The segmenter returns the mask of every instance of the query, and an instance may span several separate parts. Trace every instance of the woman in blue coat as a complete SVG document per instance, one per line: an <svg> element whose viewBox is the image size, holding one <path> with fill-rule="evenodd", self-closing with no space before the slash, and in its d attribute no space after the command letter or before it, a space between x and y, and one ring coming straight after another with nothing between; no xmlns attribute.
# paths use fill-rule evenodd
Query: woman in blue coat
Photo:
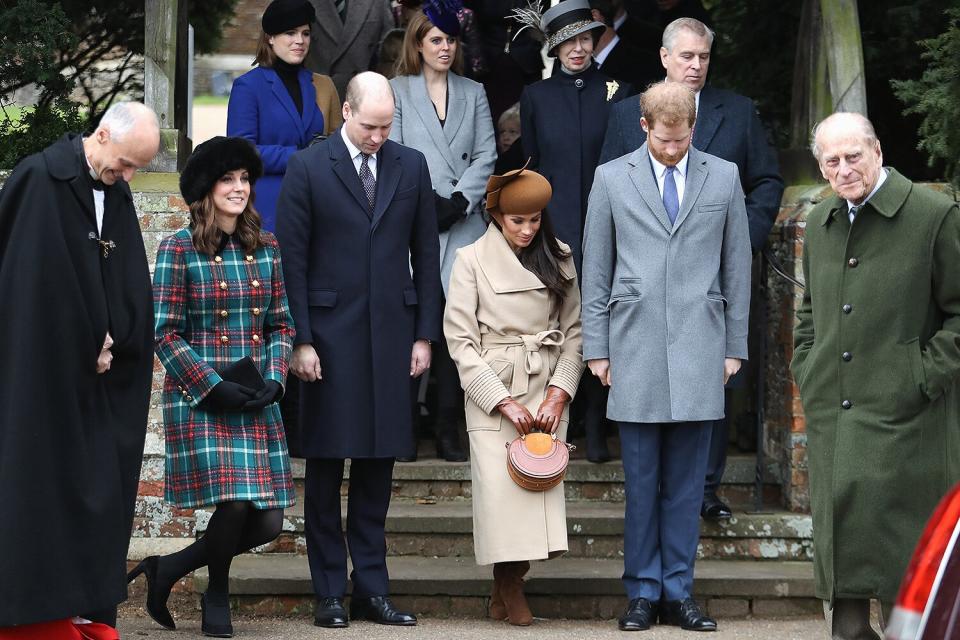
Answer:
<svg viewBox="0 0 960 640"><path fill-rule="evenodd" d="M264 174L258 183L256 207L262 218L264 231L274 231L276 217L276 203L288 160L293 153L308 146L314 137L325 130L323 116L316 103L316 95L311 72L302 66L310 45L310 23L315 20L315 11L309 0L273 0L262 16L262 29L255 61L258 66L235 80L228 105L227 135L245 138L256 145L264 164Z"/></svg>

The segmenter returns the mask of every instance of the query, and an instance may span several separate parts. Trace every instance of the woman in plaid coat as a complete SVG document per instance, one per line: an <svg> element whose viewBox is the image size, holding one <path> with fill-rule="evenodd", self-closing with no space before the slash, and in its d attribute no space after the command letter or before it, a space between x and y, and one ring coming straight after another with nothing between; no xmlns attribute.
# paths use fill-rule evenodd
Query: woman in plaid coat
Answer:
<svg viewBox="0 0 960 640"><path fill-rule="evenodd" d="M155 271L156 351L167 372L162 390L166 447L165 499L180 508L216 507L204 536L185 550L167 556L146 558L130 573L129 580L145 572L148 586L147 611L162 627L175 628L165 602L175 581L204 564L209 567L209 586L201 601L203 633L220 637L232 636L228 597L228 572L233 555L273 540L281 530L284 507L294 504L294 492L287 449L279 409L294 333L281 272L279 245L273 235L260 229L260 219L253 207L252 185L262 173L262 164L253 146L243 139L218 137L198 146L181 174L180 187L191 213L191 226L165 239L159 249ZM220 377L225 368L249 355L265 382L244 380L245 384Z"/></svg>

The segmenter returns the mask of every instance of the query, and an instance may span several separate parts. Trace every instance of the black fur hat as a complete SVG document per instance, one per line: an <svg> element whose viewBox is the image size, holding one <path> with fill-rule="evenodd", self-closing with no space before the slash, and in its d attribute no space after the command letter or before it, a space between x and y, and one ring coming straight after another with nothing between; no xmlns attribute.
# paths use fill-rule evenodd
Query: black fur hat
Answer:
<svg viewBox="0 0 960 640"><path fill-rule="evenodd" d="M263 164L255 147L245 138L217 136L198 145L188 159L181 173L179 182L181 194L188 205L203 199L211 190L218 179L228 172L238 169L246 169L252 186L263 173Z"/></svg>
<svg viewBox="0 0 960 640"><path fill-rule="evenodd" d="M316 21L315 10L312 4L307 0L273 0L262 15L261 25L264 32L269 35L276 35L305 24L309 24Z"/></svg>

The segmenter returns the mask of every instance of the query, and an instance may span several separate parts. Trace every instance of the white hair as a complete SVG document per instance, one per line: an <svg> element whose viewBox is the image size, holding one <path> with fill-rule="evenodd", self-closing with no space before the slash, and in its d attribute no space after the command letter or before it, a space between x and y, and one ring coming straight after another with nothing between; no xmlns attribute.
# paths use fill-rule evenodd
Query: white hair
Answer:
<svg viewBox="0 0 960 640"><path fill-rule="evenodd" d="M824 128L841 125L845 125L849 128L855 129L859 128L863 140L867 146L874 147L879 141L874 127L869 119L860 113L852 112L835 112L815 125L812 131L810 149L816 160L820 161L822 152L820 148L818 138L820 133Z"/></svg>
<svg viewBox="0 0 960 640"><path fill-rule="evenodd" d="M664 30L662 37L662 45L667 51L671 51L678 35L681 30L687 30L700 37L705 37L707 41L708 47L712 48L715 32L702 22L693 18L683 17L670 22Z"/></svg>
<svg viewBox="0 0 960 640"><path fill-rule="evenodd" d="M159 121L153 110L138 102L118 102L109 107L100 120L97 130L106 129L114 142L119 142L124 138L139 124L149 123L159 131ZM150 114L146 121L142 120Z"/></svg>

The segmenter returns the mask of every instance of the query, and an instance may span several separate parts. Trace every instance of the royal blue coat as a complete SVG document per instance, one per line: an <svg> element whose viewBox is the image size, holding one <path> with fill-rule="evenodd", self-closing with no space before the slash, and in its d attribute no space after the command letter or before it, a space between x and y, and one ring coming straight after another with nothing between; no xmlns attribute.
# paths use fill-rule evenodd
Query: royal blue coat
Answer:
<svg viewBox="0 0 960 640"><path fill-rule="evenodd" d="M263 220L263 228L272 232L275 228L277 200L289 158L297 151L306 148L317 133L321 133L324 128L323 116L316 103L316 95L310 71L303 69L298 73L304 113L298 113L294 103L276 72L271 68L258 67L234 80L228 106L227 135L243 137L256 145L264 164L264 176L257 181L255 205Z"/></svg>

